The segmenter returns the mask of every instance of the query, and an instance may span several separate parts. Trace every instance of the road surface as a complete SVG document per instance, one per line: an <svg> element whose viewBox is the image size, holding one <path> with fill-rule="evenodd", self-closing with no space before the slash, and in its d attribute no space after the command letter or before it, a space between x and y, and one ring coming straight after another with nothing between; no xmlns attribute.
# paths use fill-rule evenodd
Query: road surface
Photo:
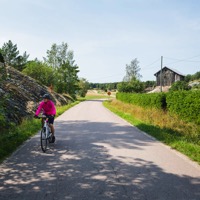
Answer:
<svg viewBox="0 0 200 200"><path fill-rule="evenodd" d="M72 108L56 119L55 123L56 133L56 143L51 145L50 149L45 153L41 153L39 138L39 133L28 141L0 166L0 200L71 200L200 200L200 167L185 157L148 136L112 113L103 107L101 100L84 101Z"/></svg>

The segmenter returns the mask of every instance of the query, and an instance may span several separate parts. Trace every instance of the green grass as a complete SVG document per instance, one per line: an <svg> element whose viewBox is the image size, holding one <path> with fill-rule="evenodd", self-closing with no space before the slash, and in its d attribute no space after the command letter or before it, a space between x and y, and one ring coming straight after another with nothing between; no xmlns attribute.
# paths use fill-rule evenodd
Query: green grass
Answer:
<svg viewBox="0 0 200 200"><path fill-rule="evenodd" d="M190 159L199 163L200 165L200 148L199 141L195 141L187 136L187 137L177 131L174 130L170 128L162 128L146 122L141 120L134 117L131 113L127 112L126 113L117 108L108 101L104 101L104 106L113 112L133 125L139 129L168 145L172 148L175 149L189 157Z"/></svg>
<svg viewBox="0 0 200 200"><path fill-rule="evenodd" d="M7 157L11 154L21 145L28 139L39 131L41 127L41 121L37 119L31 118L27 119L24 119L22 123L20 125L16 126L13 125L9 130L4 130L3 133L0 134L0 162L1 162ZM78 101L77 101L70 104L64 106L58 107L57 108L57 113L56 117L60 115L70 108L79 103Z"/></svg>
<svg viewBox="0 0 200 200"><path fill-rule="evenodd" d="M102 99L110 99L111 97L107 95L89 95L87 96L83 99L88 100Z"/></svg>
<svg viewBox="0 0 200 200"><path fill-rule="evenodd" d="M106 93L104 94L93 94L87 95L83 98L79 98L78 100L84 101L85 100L89 100L104 99L113 99L113 97L106 94Z"/></svg>
<svg viewBox="0 0 200 200"><path fill-rule="evenodd" d="M56 117L62 114L67 110L72 107L78 104L80 101L76 101L74 102L64 106L61 106L56 108L57 112Z"/></svg>

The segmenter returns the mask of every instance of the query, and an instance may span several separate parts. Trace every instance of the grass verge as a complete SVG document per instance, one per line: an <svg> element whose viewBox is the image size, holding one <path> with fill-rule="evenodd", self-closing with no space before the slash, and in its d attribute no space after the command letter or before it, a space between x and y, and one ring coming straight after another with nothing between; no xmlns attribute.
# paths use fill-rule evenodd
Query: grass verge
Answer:
<svg viewBox="0 0 200 200"><path fill-rule="evenodd" d="M107 95L88 95L83 99L85 100L89 100L102 99L109 99L113 98Z"/></svg>
<svg viewBox="0 0 200 200"><path fill-rule="evenodd" d="M199 133L200 127L196 125L183 122L178 119L174 116L170 116L166 113L156 110L150 110L144 109L140 107L128 104L115 100L111 101L105 101L104 106L133 125L143 131L150 135L175 149L189 157L190 159L199 163L200 165L200 148Z"/></svg>
<svg viewBox="0 0 200 200"><path fill-rule="evenodd" d="M0 163L7 157L17 149L20 145L32 136L36 134L36 132L40 130L41 126L41 121L37 119L31 118L27 118L29 119L24 119L22 123L21 124L17 126L13 125L7 130L4 130L4 132L0 134ZM77 101L70 104L63 106L57 107L57 113L56 118L70 108L79 103L78 101Z"/></svg>
<svg viewBox="0 0 200 200"><path fill-rule="evenodd" d="M86 96L85 99L86 100L92 100L99 99L103 99L108 98L106 96L102 95L88 95L90 96Z"/></svg>

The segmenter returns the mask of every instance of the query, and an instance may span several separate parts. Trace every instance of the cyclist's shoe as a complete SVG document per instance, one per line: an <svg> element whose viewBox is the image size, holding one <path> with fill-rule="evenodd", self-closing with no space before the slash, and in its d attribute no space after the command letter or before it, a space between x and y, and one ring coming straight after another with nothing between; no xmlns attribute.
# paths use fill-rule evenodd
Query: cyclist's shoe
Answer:
<svg viewBox="0 0 200 200"><path fill-rule="evenodd" d="M52 143L56 142L55 141L55 136L52 136L51 144Z"/></svg>

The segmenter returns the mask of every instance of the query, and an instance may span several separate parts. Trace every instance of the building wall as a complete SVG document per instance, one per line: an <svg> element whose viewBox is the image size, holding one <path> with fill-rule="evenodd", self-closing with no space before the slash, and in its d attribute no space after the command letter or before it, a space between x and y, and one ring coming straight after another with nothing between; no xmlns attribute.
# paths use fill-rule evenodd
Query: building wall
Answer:
<svg viewBox="0 0 200 200"><path fill-rule="evenodd" d="M171 86L174 82L179 81L184 79L184 77L168 69L165 69L162 71L162 86ZM159 71L156 75L156 80L157 86L160 86L161 85L160 82L160 77L161 73Z"/></svg>

